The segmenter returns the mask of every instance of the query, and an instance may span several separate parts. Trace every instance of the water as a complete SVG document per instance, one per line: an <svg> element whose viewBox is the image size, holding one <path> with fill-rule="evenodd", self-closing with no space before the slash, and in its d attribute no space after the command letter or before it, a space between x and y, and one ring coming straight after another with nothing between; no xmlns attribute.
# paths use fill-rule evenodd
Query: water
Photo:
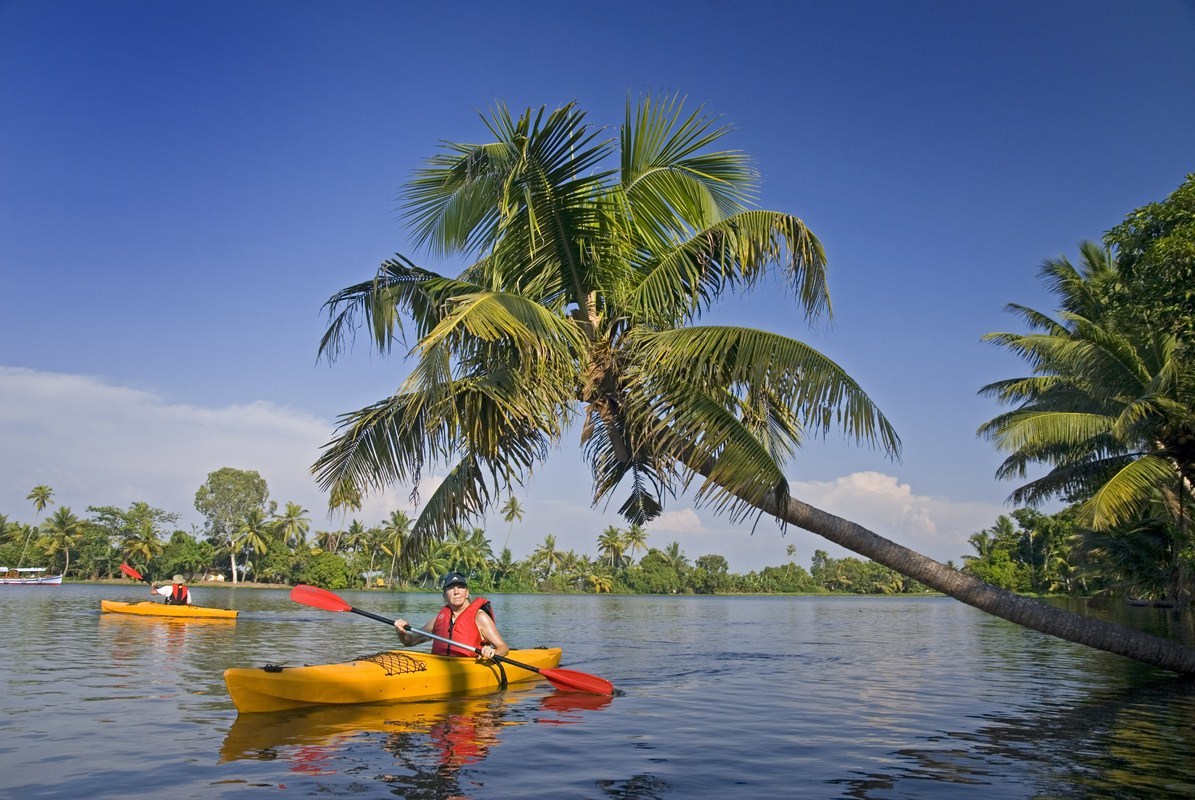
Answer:
<svg viewBox="0 0 1195 800"><path fill-rule="evenodd" d="M71 585L0 588L0 798L120 797L225 798L323 797L484 798L689 798L756 797L845 798L1185 798L1195 796L1195 683L1013 626L945 598L825 598L494 596L500 627L514 646L563 645L562 666L606 677L627 694L611 699L560 694L545 681L489 697L443 702L237 715L221 679L226 667L336 662L395 645L393 633L376 620L296 606L283 590L196 588L199 603L240 609L239 621L184 622L99 613L100 599L143 599L146 587ZM427 620L438 605L437 596L345 592L350 604L385 616ZM1161 630L1173 624L1162 610L1116 608L1116 613Z"/></svg>

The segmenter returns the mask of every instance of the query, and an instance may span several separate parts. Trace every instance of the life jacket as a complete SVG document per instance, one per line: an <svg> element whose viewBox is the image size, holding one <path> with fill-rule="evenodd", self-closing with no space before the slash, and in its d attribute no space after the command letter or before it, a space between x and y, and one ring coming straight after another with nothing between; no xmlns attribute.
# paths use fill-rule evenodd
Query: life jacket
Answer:
<svg viewBox="0 0 1195 800"><path fill-rule="evenodd" d="M189 593L185 585L179 584L174 584L171 593L166 599L166 604L186 605L189 599Z"/></svg>
<svg viewBox="0 0 1195 800"><path fill-rule="evenodd" d="M459 642L465 647L454 647L434 639L432 646L432 654L472 657L476 655L473 649L481 647L483 639L476 623L477 611L484 610L493 620L493 613L489 601L482 597L477 597L467 606L454 621L451 606L445 605L439 612L433 624L432 633Z"/></svg>

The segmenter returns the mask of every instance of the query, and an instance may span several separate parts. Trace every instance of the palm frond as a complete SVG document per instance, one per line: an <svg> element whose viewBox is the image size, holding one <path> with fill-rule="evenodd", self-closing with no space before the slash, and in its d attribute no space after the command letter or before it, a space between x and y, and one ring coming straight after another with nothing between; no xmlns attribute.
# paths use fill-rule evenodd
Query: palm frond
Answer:
<svg viewBox="0 0 1195 800"><path fill-rule="evenodd" d="M901 443L892 426L863 390L841 367L804 343L774 333L738 327L706 326L656 332L638 332L632 339L636 362L645 366L640 376L650 387L670 385L681 391L725 392L738 397L763 396L788 409L807 431L821 434L838 425L856 442L882 447L890 456L898 457Z"/></svg>
<svg viewBox="0 0 1195 800"><path fill-rule="evenodd" d="M702 231L658 256L653 255L642 266L643 275L629 302L628 313L637 318L664 323L677 324L694 319L730 290L751 288L774 266L780 269L803 314L810 320L830 311L824 252L820 243L799 218L774 212L754 210L740 213Z"/></svg>
<svg viewBox="0 0 1195 800"><path fill-rule="evenodd" d="M1161 486L1176 482L1174 467L1167 460L1154 456L1144 456L1126 464L1101 486L1079 509L1078 522L1096 530L1107 530L1145 515L1156 500Z"/></svg>

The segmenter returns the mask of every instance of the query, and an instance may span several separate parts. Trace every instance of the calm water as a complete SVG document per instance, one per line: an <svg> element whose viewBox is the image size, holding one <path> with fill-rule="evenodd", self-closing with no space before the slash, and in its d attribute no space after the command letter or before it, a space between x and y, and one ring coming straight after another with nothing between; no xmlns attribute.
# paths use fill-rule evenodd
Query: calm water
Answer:
<svg viewBox="0 0 1195 800"><path fill-rule="evenodd" d="M294 605L285 591L197 587L198 602L241 610L239 621L178 622L99 613L100 599L143 599L145 586L0 587L0 798L114 797L595 798L790 797L825 798L1185 798L1195 796L1195 683L1017 628L945 598L694 598L494 596L500 627L515 646L562 645L564 666L606 677L627 694L611 699L561 695L545 682L482 699L237 716L221 678L226 667L337 662L395 645L385 625L353 614L336 614ZM352 605L390 617L430 618L437 596L345 592ZM1116 609L1146 627L1173 624L1162 610Z"/></svg>

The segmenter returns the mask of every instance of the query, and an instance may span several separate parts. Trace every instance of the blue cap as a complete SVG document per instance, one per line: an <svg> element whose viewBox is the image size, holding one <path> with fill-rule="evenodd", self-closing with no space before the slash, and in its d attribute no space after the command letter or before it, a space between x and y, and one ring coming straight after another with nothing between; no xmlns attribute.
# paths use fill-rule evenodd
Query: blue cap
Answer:
<svg viewBox="0 0 1195 800"><path fill-rule="evenodd" d="M458 572L450 572L445 575L441 581L441 586L442 590L446 590L452 586L457 585L468 588L466 576Z"/></svg>

